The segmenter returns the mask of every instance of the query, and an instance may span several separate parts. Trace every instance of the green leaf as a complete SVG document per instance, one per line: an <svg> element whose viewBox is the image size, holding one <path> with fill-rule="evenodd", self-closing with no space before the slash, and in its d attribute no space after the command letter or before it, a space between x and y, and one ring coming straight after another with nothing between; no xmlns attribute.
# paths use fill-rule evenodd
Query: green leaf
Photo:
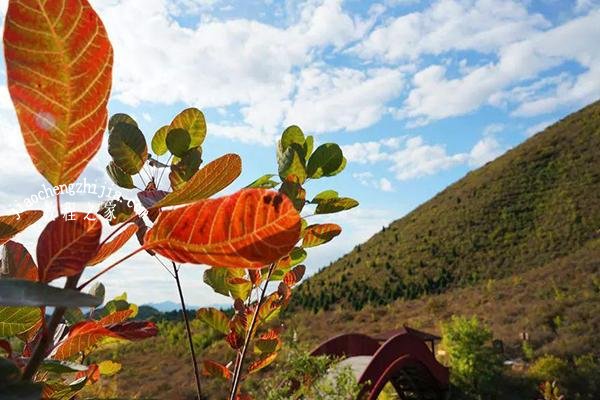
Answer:
<svg viewBox="0 0 600 400"><path fill-rule="evenodd" d="M14 336L27 331L33 327L41 319L41 313L40 309L33 307L0 307L0 337L5 337Z"/></svg>
<svg viewBox="0 0 600 400"><path fill-rule="evenodd" d="M316 179L325 176L333 176L340 172L345 165L345 160L341 149L336 143L327 143L318 147L311 156L308 162L307 169L308 177Z"/></svg>
<svg viewBox="0 0 600 400"><path fill-rule="evenodd" d="M301 185L306 180L307 174L305 166L305 161L300 152L304 150L299 149L297 145L293 144L283 151L278 159L278 170L280 178L284 181L291 175L296 177Z"/></svg>
<svg viewBox="0 0 600 400"><path fill-rule="evenodd" d="M178 157L183 157L186 152L191 148L191 138L189 133L185 129L178 128L169 130L166 136L166 145L169 151L174 155Z"/></svg>
<svg viewBox="0 0 600 400"><path fill-rule="evenodd" d="M306 192L304 188L297 181L288 179L283 182L279 191L287 196L292 202L296 210L300 211L304 208L306 201Z"/></svg>
<svg viewBox="0 0 600 400"><path fill-rule="evenodd" d="M277 176L274 174L266 174L254 181L245 188L257 188L270 189L276 187L279 183L271 179L272 177Z"/></svg>
<svg viewBox="0 0 600 400"><path fill-rule="evenodd" d="M154 153L159 156L164 155L168 150L166 142L166 137L169 131L169 126L165 125L158 129L154 135L151 142L151 147Z"/></svg>
<svg viewBox="0 0 600 400"><path fill-rule="evenodd" d="M189 149L177 163L171 165L171 170L169 177L172 189L176 191L182 187L186 182L190 180L199 169L200 165L202 162L202 152L200 147Z"/></svg>
<svg viewBox="0 0 600 400"><path fill-rule="evenodd" d="M188 108L179 113L173 120L169 126L169 130L177 129L178 128L186 130L188 132L191 139L190 148L201 146L206 136L206 125L205 118L202 112L195 108Z"/></svg>
<svg viewBox="0 0 600 400"><path fill-rule="evenodd" d="M88 370L88 366L68 361L48 359L45 359L40 367L44 371L60 374L66 373L81 372Z"/></svg>
<svg viewBox="0 0 600 400"><path fill-rule="evenodd" d="M305 159L309 158L312 153L314 145L314 140L313 136L307 136L303 146Z"/></svg>
<svg viewBox="0 0 600 400"><path fill-rule="evenodd" d="M104 302L105 292L105 287L102 283L98 282L95 282L88 292L91 295L96 297L100 299L101 302Z"/></svg>
<svg viewBox="0 0 600 400"><path fill-rule="evenodd" d="M205 270L203 277L204 282L214 289L214 291L225 296L229 296L229 286L227 282L228 276L228 269L222 268L213 267Z"/></svg>
<svg viewBox="0 0 600 400"><path fill-rule="evenodd" d="M236 277L228 279L229 289L231 297L235 299L239 299L245 301L250 295L253 285L249 280L243 278Z"/></svg>
<svg viewBox="0 0 600 400"><path fill-rule="evenodd" d="M270 338L268 339L257 339L254 344L255 345L254 349L255 353L260 354L269 354L274 352L278 350L280 344L280 340L276 338Z"/></svg>
<svg viewBox="0 0 600 400"><path fill-rule="evenodd" d="M293 125L286 128L282 134L281 138L280 143L282 150L285 150L293 144L296 144L300 146L303 146L305 142L304 134L300 128L295 125Z"/></svg>
<svg viewBox="0 0 600 400"><path fill-rule="evenodd" d="M145 139L142 132L135 126L122 122L118 122L109 133L108 147L108 151L116 165L122 169L126 174L133 175L140 171L147 158L147 147Z"/></svg>
<svg viewBox="0 0 600 400"><path fill-rule="evenodd" d="M229 325L229 319L226 314L221 311L214 308L200 308L197 312L197 318L218 332L224 335L228 334L230 330Z"/></svg>
<svg viewBox="0 0 600 400"><path fill-rule="evenodd" d="M351 198L341 197L343 198L332 198L319 201L315 211L316 214L323 214L336 213L342 211L351 209L359 205L357 201Z"/></svg>
<svg viewBox="0 0 600 400"><path fill-rule="evenodd" d="M117 113L110 117L108 124L108 128L109 132L112 131L115 126L119 123L124 123L132 125L136 127L138 127L138 125L136 121L130 116L126 114L122 113Z"/></svg>
<svg viewBox="0 0 600 400"><path fill-rule="evenodd" d="M106 168L107 173L111 180L117 185L124 188L129 189L135 188L133 181L132 176L126 173L112 160Z"/></svg>
<svg viewBox="0 0 600 400"><path fill-rule="evenodd" d="M65 312L64 317L65 319L69 325L74 325L79 322L83 321L86 318L80 308L68 308Z"/></svg>
<svg viewBox="0 0 600 400"><path fill-rule="evenodd" d="M9 306L26 306L37 307L41 306L68 307L95 307L101 304L98 298L75 290L67 289L62 289L50 286L40 282L33 282L24 280L10 279L0 280L0 305Z"/></svg>

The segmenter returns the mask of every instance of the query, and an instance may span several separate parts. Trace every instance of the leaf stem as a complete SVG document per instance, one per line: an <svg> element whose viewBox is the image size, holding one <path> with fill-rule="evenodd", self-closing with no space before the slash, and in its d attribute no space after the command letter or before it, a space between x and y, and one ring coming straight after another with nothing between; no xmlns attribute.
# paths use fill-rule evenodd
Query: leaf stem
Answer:
<svg viewBox="0 0 600 400"><path fill-rule="evenodd" d="M266 278L255 309L252 318L239 358L236 361L229 400L235 400L239 387L239 383L243 366L244 358L247 352L251 340L258 315L272 274L275 268L275 263L272 263L269 267L268 273Z"/></svg>
<svg viewBox="0 0 600 400"><path fill-rule="evenodd" d="M56 330L66 311L66 307L56 307L53 312L49 322L44 329L39 341L23 372L22 379L24 381L28 381L32 379L38 370L45 357L49 346L54 337ZM77 274L68 278L65 284L65 289L72 289L76 286L81 274Z"/></svg>
<svg viewBox="0 0 600 400"><path fill-rule="evenodd" d="M190 325L188 317L181 285L178 272L179 271L174 261L172 263L174 273L174 277L176 282L181 304L183 316L187 332L188 342L190 350L192 362L195 378L198 400L202 400L201 385L200 378L200 374L197 363L195 351L192 338L192 334Z"/></svg>
<svg viewBox="0 0 600 400"><path fill-rule="evenodd" d="M59 218L62 214L61 212L60 197L60 193L57 193L56 198L57 210Z"/></svg>
<svg viewBox="0 0 600 400"><path fill-rule="evenodd" d="M146 249L143 247L138 248L138 249L110 265L89 279L79 286L78 285L77 290L81 290L87 286L90 283L119 264L123 262L138 253Z"/></svg>

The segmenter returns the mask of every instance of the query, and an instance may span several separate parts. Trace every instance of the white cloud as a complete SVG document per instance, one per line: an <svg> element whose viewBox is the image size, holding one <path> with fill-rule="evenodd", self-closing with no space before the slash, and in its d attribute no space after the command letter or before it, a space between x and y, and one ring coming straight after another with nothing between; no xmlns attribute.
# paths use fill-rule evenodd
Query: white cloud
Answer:
<svg viewBox="0 0 600 400"><path fill-rule="evenodd" d="M505 125L501 123L494 123L487 125L484 129L483 134L486 135L493 135L501 132L505 130Z"/></svg>
<svg viewBox="0 0 600 400"><path fill-rule="evenodd" d="M479 167L501 155L505 150L496 139L494 136L487 135L474 145L469 154L469 165L473 167Z"/></svg>
<svg viewBox="0 0 600 400"><path fill-rule="evenodd" d="M353 177L362 185L375 188L385 192L390 192L394 191L392 183L388 179L384 177L377 179L374 176L371 172L362 172L358 173L353 173Z"/></svg>
<svg viewBox="0 0 600 400"><path fill-rule="evenodd" d="M546 128L551 125L556 121L553 120L545 120L541 122L533 125L526 129L527 130L523 133L526 137L530 137L536 134L537 133L542 131Z"/></svg>
<svg viewBox="0 0 600 400"><path fill-rule="evenodd" d="M391 182L388 179L384 178L380 178L379 183L379 187L382 191L386 192L390 192L393 191L393 187Z"/></svg>

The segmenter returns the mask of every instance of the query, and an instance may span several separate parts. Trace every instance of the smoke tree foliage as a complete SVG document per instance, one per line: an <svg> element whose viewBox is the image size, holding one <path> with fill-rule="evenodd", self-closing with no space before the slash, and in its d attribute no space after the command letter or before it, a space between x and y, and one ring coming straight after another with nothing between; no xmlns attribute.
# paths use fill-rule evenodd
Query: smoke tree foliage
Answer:
<svg viewBox="0 0 600 400"><path fill-rule="evenodd" d="M10 399L71 399L84 386L121 369L116 362L87 364L90 351L107 341L138 340L157 335L155 323L132 320L138 311L123 295L103 305L104 288L96 279L135 254L146 251L163 263L169 259L180 290L177 272L182 264L208 264L203 280L217 292L230 297L236 313L230 318L217 309L200 309L197 317L217 331L234 351L234 360L203 360L203 375L224 379L230 387L230 400L250 398L239 391L241 381L274 362L282 346L281 328L275 320L291 298L291 289L303 278L308 248L325 244L341 233L341 228L334 223L312 224L300 213L329 214L356 207L359 203L330 189L308 198L304 185L309 181L334 176L344 169L346 161L339 146L330 142L313 148L313 138L294 125L284 131L277 146L277 173L264 176L229 196L212 197L238 178L243 164L236 154L227 154L202 166L202 145L207 132L203 113L194 107L182 111L153 135L150 153L145 137L132 117L118 113L108 120L107 107L112 81L113 49L101 20L86 0L9 0L3 40L9 93L14 104L26 149L36 169L54 187L57 215L41 231L36 246L36 261L22 244L11 239L43 216L40 210L28 210L14 215L0 216L0 244L2 248L0 286L0 397ZM76 181L97 152L108 129L108 151L112 159L106 169L113 182L123 188L134 190L144 209L136 210L131 200L120 198L103 203L97 212L61 212L60 192ZM79 282L85 268L104 264L135 236L140 244L136 250L101 268L86 282ZM48 284L59 278L67 278L63 289ZM107 218L111 231L103 236L101 218ZM80 307L92 307L85 315ZM47 318L47 306L54 308Z"/></svg>

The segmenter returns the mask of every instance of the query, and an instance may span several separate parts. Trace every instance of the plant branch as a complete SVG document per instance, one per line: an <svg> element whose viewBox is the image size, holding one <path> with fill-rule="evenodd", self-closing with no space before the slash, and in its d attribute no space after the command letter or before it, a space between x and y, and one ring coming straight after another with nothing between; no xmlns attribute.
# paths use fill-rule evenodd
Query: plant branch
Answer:
<svg viewBox="0 0 600 400"><path fill-rule="evenodd" d="M184 320L187 332L188 341L194 370L195 380L197 392L198 400L202 400L200 374L197 363L195 351L192 338L192 334L184 299L178 272L178 269L174 261L172 264L174 273L174 277L176 282L181 304L183 315Z"/></svg>
<svg viewBox="0 0 600 400"><path fill-rule="evenodd" d="M28 381L32 379L38 370L46 355L49 345L51 345L57 328L63 317L67 307L56 307L54 310L49 322L46 326L35 349L26 366L22 376L22 381ZM68 289L72 289L76 286L81 274L80 274L67 278L64 288Z"/></svg>
<svg viewBox="0 0 600 400"><path fill-rule="evenodd" d="M112 264L107 267L82 284L77 287L77 290L81 290L87 286L90 283L119 264L130 258L136 254L146 249L143 247L138 248L138 249L124 257Z"/></svg>
<svg viewBox="0 0 600 400"><path fill-rule="evenodd" d="M251 341L254 329L260 308L264 299L271 276L275 268L275 263L272 263L269 267L265 283L258 299L246 337L239 357L236 361L229 400L235 400L238 390L241 373L243 367L244 359L248 349L250 341Z"/></svg>

